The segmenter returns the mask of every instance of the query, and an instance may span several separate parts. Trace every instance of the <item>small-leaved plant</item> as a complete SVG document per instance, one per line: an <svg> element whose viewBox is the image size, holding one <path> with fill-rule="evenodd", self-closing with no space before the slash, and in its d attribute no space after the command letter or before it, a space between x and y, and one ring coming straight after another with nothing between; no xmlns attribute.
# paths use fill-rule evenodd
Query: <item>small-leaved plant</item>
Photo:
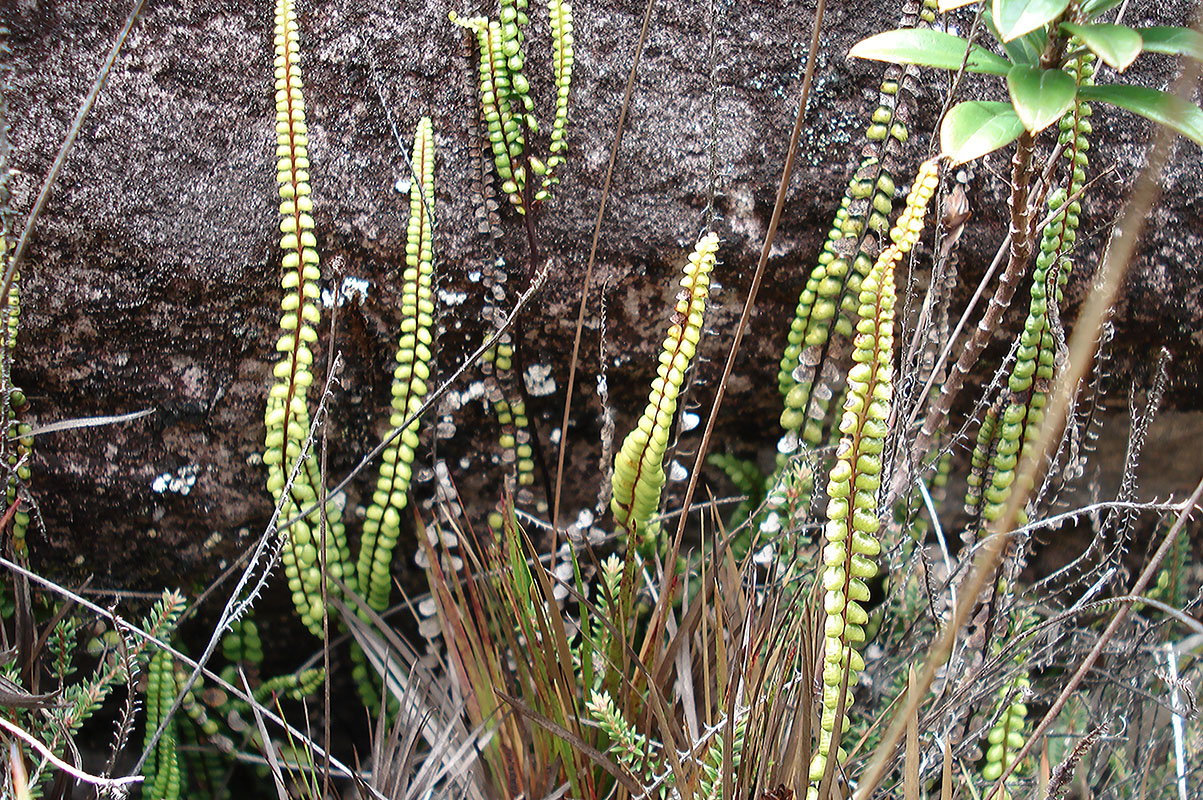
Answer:
<svg viewBox="0 0 1203 800"><path fill-rule="evenodd" d="M982 9L981 21L1001 47L1003 56L956 35L936 30L898 29L873 36L854 45L849 55L867 59L989 74L1005 78L1010 101L965 100L952 107L941 124L940 139L943 152L956 162L966 162L1002 148L1025 134L1033 136L1056 122L1079 100L1113 104L1171 128L1203 146L1203 110L1170 93L1149 87L1119 83L1098 85L1080 82L1064 69L1086 49L1121 74L1143 51L1203 59L1203 36L1193 29L1180 27L1135 27L1102 21L1105 14L1119 5L1118 0L1089 0L1083 3L1059 0L992 0ZM970 4L972 0L948 0L940 3L942 12Z"/></svg>

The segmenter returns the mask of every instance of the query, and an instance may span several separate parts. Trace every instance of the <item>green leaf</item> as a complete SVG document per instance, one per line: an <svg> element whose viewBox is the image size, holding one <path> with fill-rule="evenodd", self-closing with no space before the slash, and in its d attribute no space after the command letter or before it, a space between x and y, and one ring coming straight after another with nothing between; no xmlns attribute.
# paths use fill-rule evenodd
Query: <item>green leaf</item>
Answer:
<svg viewBox="0 0 1203 800"><path fill-rule="evenodd" d="M1069 4L1069 0L992 0L992 13L1002 41L1007 42L1052 22L1063 13Z"/></svg>
<svg viewBox="0 0 1203 800"><path fill-rule="evenodd" d="M1010 103L979 101L962 102L951 109L942 123L940 132L942 152L956 163L967 162L1005 146L1022 134L1025 128Z"/></svg>
<svg viewBox="0 0 1203 800"><path fill-rule="evenodd" d="M997 27L994 22L991 8L987 5L982 14L982 20L994 38L1000 41L1009 59L1015 64L1025 64L1035 66L1038 62L1039 58L1047 43L1047 31L1042 27L1009 41L1003 42Z"/></svg>
<svg viewBox="0 0 1203 800"><path fill-rule="evenodd" d="M1027 130L1032 133L1037 133L1058 120L1073 104L1077 88L1076 81L1068 74L1058 69L1042 69L1024 65L1015 65L1008 74L1007 81L1013 107Z"/></svg>
<svg viewBox="0 0 1203 800"><path fill-rule="evenodd" d="M881 33L858 42L850 51L850 55L855 57L901 64L913 64L957 71L965 61L966 49L970 50L966 69L971 72L1006 75L1011 66L1008 60L962 38L938 31L918 29L899 29Z"/></svg>
<svg viewBox="0 0 1203 800"><path fill-rule="evenodd" d="M1093 52L1109 65L1122 72L1132 63L1142 50L1143 41L1140 33L1126 26L1104 23L1085 25L1070 23L1062 23L1061 29L1071 35L1076 36Z"/></svg>
<svg viewBox="0 0 1203 800"><path fill-rule="evenodd" d="M1191 28L1177 27L1151 27L1138 29L1143 38L1143 51L1190 57L1197 60L1203 60L1203 35Z"/></svg>
<svg viewBox="0 0 1203 800"><path fill-rule="evenodd" d="M1089 19L1094 19L1120 5L1124 0L1087 0L1082 7L1083 14Z"/></svg>
<svg viewBox="0 0 1203 800"><path fill-rule="evenodd" d="M1165 125L1203 146L1203 110L1170 93L1144 87L1119 85L1080 86L1078 94L1084 100L1105 102L1123 108L1160 124Z"/></svg>

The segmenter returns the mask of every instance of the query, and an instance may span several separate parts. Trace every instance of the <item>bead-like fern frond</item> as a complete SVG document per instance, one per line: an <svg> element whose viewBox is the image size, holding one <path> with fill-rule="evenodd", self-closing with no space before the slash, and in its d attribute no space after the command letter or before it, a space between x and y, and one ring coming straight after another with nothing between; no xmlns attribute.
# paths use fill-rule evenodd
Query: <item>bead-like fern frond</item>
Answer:
<svg viewBox="0 0 1203 800"><path fill-rule="evenodd" d="M151 750L143 767L145 796L154 800L175 800L179 799L182 782L177 747L177 736L175 719L171 718L159 740ZM173 658L166 650L159 650L151 658L147 667L146 710L145 725L147 746L173 704L176 688Z"/></svg>
<svg viewBox="0 0 1203 800"><path fill-rule="evenodd" d="M987 734L987 750L985 762L981 772L982 778L989 783L996 781L1014 760L1014 755L1023 745L1026 739L1024 731L1027 713L1024 694L1031 684L1025 671L1011 680L1005 683L999 694L999 700L1003 705L999 718ZM1001 800L1009 800L1011 794L1005 789L999 794L993 796Z"/></svg>
<svg viewBox="0 0 1203 800"><path fill-rule="evenodd" d="M537 202L545 200L549 194L550 186L558 182L554 174L557 167L564 163L567 147L566 134L569 92L574 58L573 44L574 40L572 10L567 0L548 0L552 40L552 58L554 89L556 93L555 110L550 135L549 155L544 170L542 185L535 198ZM538 173L540 167L536 159L532 159L532 169Z"/></svg>
<svg viewBox="0 0 1203 800"><path fill-rule="evenodd" d="M401 305L403 317L396 359L398 365L393 374L391 427L397 428L418 411L427 392L430 369L434 304L433 300L434 146L430 118L421 118L415 133L412 161L415 178L411 186L405 269ZM357 566L358 584L370 608L381 612L387 607L391 583L392 554L400 532L401 513L407 505L413 462L418 441L419 420L415 419L402 431L400 438L384 450L372 502L367 511Z"/></svg>
<svg viewBox="0 0 1203 800"><path fill-rule="evenodd" d="M878 570L874 560L882 548L875 535L881 524L877 509L877 491L881 485L882 462L893 388L894 268L919 239L927 205L938 184L938 162L934 160L922 164L908 197L906 207L890 234L893 243L883 252L862 284L852 367L847 376L847 395L839 428L842 436L827 488L828 502L823 578L826 613L822 708L818 746L810 767L810 800L816 800L834 742L838 763L847 757L838 745L840 732L847 729L846 711L851 704L850 692L865 664L857 649L864 640L868 615L863 605L870 598L867 582Z"/></svg>
<svg viewBox="0 0 1203 800"><path fill-rule="evenodd" d="M452 11L450 19L456 24L466 28L476 36L479 52L479 89L486 130L498 175L502 180L502 188L514 203L521 203L520 186L521 174L515 174L524 144L520 123L514 116L511 101L511 78L504 53L501 24L482 17L460 18Z"/></svg>
<svg viewBox="0 0 1203 800"><path fill-rule="evenodd" d="M1054 374L1059 332L1053 328L1063 288L1068 281L1072 267L1072 253L1080 221L1081 203L1075 198L1084 189L1091 110L1089 103L1077 101L1061 119L1059 139L1067 166L1065 184L1050 193L1046 201L1053 218L1044 229L1031 282L1029 311L1021 335L1015 363L1008 380L1009 399L994 435L994 453L990 462L991 472L982 492L981 519L992 522L1000 515L1012 490L1018 464L1030 443L1030 433L1038 428L1044 417L1044 411ZM1086 52L1067 67L1080 85L1092 81L1094 56ZM1020 510L1019 523L1026 523L1026 512Z"/></svg>
<svg viewBox="0 0 1203 800"><path fill-rule="evenodd" d="M659 525L649 523L659 504L661 491L666 479L663 466L680 389L700 339L710 282L709 274L714 268L719 241L717 234L710 232L699 241L686 266L672 320L659 357L659 364L646 407L634 430L626 437L615 459L613 475L611 508L617 525L627 536L628 542L646 549L656 540Z"/></svg>
<svg viewBox="0 0 1203 800"><path fill-rule="evenodd" d="M461 18L452 11L451 21L467 29L476 37L479 54L479 91L487 135L502 189L520 213L528 213L528 205L546 200L556 179L554 170L564 163L568 102L574 56L572 6L564 0L547 0L552 41L551 45L553 85L556 94L548 155L545 161L528 152L528 137L538 132L539 126L534 114L529 81L525 75L524 28L528 23L527 0L500 0L500 20L490 20L484 17ZM528 194L528 180L542 178L533 196Z"/></svg>
<svg viewBox="0 0 1203 800"><path fill-rule="evenodd" d="M281 508L282 518L290 518L317 501L321 480L315 460L307 458L286 497L284 491L288 478L301 455L310 425L307 392L313 381L312 364L320 314L318 306L320 270L314 228L309 173L308 142L296 18L292 0L278 0L275 24L275 61L277 160L277 181L279 187L283 298L281 324L282 334L275 348L282 356L273 369L274 380L267 403L264 462L269 468L268 489ZM287 529L283 558L290 591L303 623L320 635L322 621L320 585L323 567L354 586L356 576L342 566L350 561L338 507L329 503L325 516L325 551L319 559L323 522L316 513Z"/></svg>
<svg viewBox="0 0 1203 800"><path fill-rule="evenodd" d="M1003 683L997 695L997 717L987 734L985 761L981 770L981 776L986 782L991 784L998 780L1015 760L1015 755L1026 741L1027 694L1030 688L1030 681L1028 665L1031 655L1030 648L1022 647L1014 660L1015 674ZM1027 609L1019 609L1011 620L1005 640L1027 635L1033 625L1031 614ZM1018 775L1012 774L1002 792L992 796L1002 800L1009 800L1011 795L1007 788L1011 788ZM1006 581L1000 581L1000 594L1006 593Z"/></svg>
<svg viewBox="0 0 1203 800"><path fill-rule="evenodd" d="M798 551L791 539L773 542L783 525L791 528L796 514L810 508L815 469L786 468L795 455L823 447L831 436L829 414L844 367L843 339L852 335L861 286L874 264L873 255L883 250L895 201L895 178L901 153L909 137L908 120L912 107L916 72L890 64L879 87L879 98L865 133L864 157L846 190L820 254L798 299L778 371L778 387L783 396L777 468L767 488L766 507L770 511L756 522L760 534L774 546L778 563L791 563ZM899 27L908 28L932 22L936 0L905 0Z"/></svg>
<svg viewBox="0 0 1203 800"><path fill-rule="evenodd" d="M12 374L19 327L21 273L17 269L13 274L6 307L0 309L0 433L0 457L6 478L3 511L16 504L30 475L29 462L32 439L28 436L30 425L18 421L18 415L27 402L23 392L13 384ZM6 272L14 245L15 213L11 205L11 177L14 173L11 162L7 101L11 72L8 66L0 64L0 273ZM19 507L13 514L11 534L11 553L22 561L27 556L26 533L29 522L29 512ZM0 57L11 56L6 39L6 31L0 28Z"/></svg>
<svg viewBox="0 0 1203 800"><path fill-rule="evenodd" d="M819 429L825 409L812 414L811 400L832 331L844 336L851 336L861 283L873 265L872 254L881 249L877 241L886 234L894 207L895 175L901 150L909 138L908 121L915 74L892 64L887 69L879 90L879 100L865 131L866 154L846 191L819 258L799 298L778 373L778 387L786 399L781 422L788 440L801 434L803 441L815 447L821 444ZM906 28L929 23L934 16L935 0L905 3L900 27ZM807 420L817 421L814 430L805 430Z"/></svg>

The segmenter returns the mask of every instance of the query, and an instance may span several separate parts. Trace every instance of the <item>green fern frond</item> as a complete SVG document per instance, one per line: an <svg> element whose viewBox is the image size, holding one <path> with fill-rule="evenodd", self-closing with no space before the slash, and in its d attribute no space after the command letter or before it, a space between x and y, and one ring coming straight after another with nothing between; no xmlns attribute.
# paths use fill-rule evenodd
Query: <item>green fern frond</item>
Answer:
<svg viewBox="0 0 1203 800"><path fill-rule="evenodd" d="M197 694L200 684L194 684L182 697L181 708L194 724L199 732L207 738L211 738L219 735L220 726L211 716ZM188 685L189 673L181 668L174 668L174 679L177 689Z"/></svg>
<svg viewBox="0 0 1203 800"><path fill-rule="evenodd" d="M919 240L926 208L938 184L938 161L930 160L920 167L903 213L889 235L894 242L882 253L861 286L859 317L843 417L839 427L842 436L837 453L838 460L829 477L823 579L826 612L822 709L818 746L810 766L809 800L816 800L834 742L838 764L847 758L839 743L839 733L848 728L847 711L851 704L851 691L865 664L857 649L864 640L868 615L863 605L870 597L866 581L878 572L874 559L882 548L875 535L880 526L876 496L881 484L882 460L892 397L894 300L894 268Z"/></svg>
<svg viewBox="0 0 1203 800"><path fill-rule="evenodd" d="M574 56L573 19L571 5L563 0L547 0L552 40L551 44L553 87L556 94L550 137L549 153L545 161L528 152L527 137L538 132L539 126L534 114L529 81L525 75L524 28L528 23L527 0L500 0L500 20L489 20L484 17L461 18L452 11L451 21L467 29L476 37L479 54L479 91L485 125L497 172L502 181L502 189L519 212L525 214L531 201L538 203L548 199L551 187L557 182L555 171L564 161L569 94ZM528 179L542 178L532 198L527 193Z"/></svg>
<svg viewBox="0 0 1203 800"><path fill-rule="evenodd" d="M550 187L558 181L554 174L556 169L566 160L564 154L567 149L566 132L568 112L568 103L574 57L573 45L574 41L572 9L568 0L548 0L548 7L552 38L553 85L556 93L555 110L550 135L549 156L544 169L542 184L535 198L537 202L548 198ZM532 158L532 169L537 173L541 168L537 160Z"/></svg>
<svg viewBox="0 0 1203 800"><path fill-rule="evenodd" d="M1028 666L1031 655L1030 647L1022 647L1014 659L1015 675L1003 683L997 694L997 717L986 736L986 755L981 771L982 780L992 784L997 781L1015 760L1015 755L1026 741L1027 696L1031 686ZM995 651L1000 650L1005 642L1027 634L1034 625L1030 610L1020 609L1014 613L1003 637L995 643ZM999 800L1008 800L1020 771L1016 770L1007 781L1002 792L997 796ZM1008 581L1000 580L999 598L1010 594Z"/></svg>
<svg viewBox="0 0 1203 800"><path fill-rule="evenodd" d="M1030 687L1029 676L1024 672L1007 682L999 692L999 701L1004 704L1003 710L987 735L987 753L981 772L982 778L988 782L995 782L1014 761L1014 755L1026 741L1024 731L1028 709L1025 703L1025 693ZM994 795L1000 800L1009 800L1010 794L1005 788L999 795ZM1013 772L1012 779L1016 777Z"/></svg>
<svg viewBox="0 0 1203 800"><path fill-rule="evenodd" d="M498 175L502 180L502 189L514 204L520 204L523 181L519 161L525 143L520 123L513 110L511 100L511 79L505 54L501 23L481 17L462 18L452 12L450 16L452 22L471 31L476 36L479 52L479 88L486 130Z"/></svg>
<svg viewBox="0 0 1203 800"><path fill-rule="evenodd" d="M30 476L29 462L32 445L29 425L19 421L18 416L27 402L23 392L13 384L12 375L19 330L21 275L19 268L13 274L6 307L0 310L0 430L4 434L0 443L0 455L6 468L5 502L1 512L18 503L20 495ZM11 177L14 173L10 156L7 96L11 71L0 66L0 274L6 272L12 255L15 217L11 204ZM11 536L11 552L19 561L27 558L26 534L30 518L27 510L20 508L13 514ZM0 56L9 54L7 40L0 40ZM13 442L13 433L21 438ZM0 37L7 33L0 28Z"/></svg>
<svg viewBox="0 0 1203 800"><path fill-rule="evenodd" d="M267 400L264 462L269 468L267 487L281 509L282 518L291 518L318 500L321 479L315 459L307 458L287 497L283 496L286 482L301 454L311 423L307 395L314 378L311 370L320 314L318 306L320 270L314 227L309 172L308 143L296 19L292 0L278 0L275 24L275 65L277 156L277 181L279 185L283 289L281 328L283 332L275 348L282 356L273 369L274 381ZM320 636L322 621L321 584L323 567L355 588L355 574L344 566L350 561L339 508L331 502L325 510L325 551L319 558L323 521L317 513L294 524L286 533L283 562L293 600L304 625ZM338 594L332 584L327 591Z"/></svg>
<svg viewBox="0 0 1203 800"><path fill-rule="evenodd" d="M257 626L248 611L231 624L230 629L222 639L223 654L229 663L250 667L256 667L262 663L264 656L262 643Z"/></svg>
<svg viewBox="0 0 1203 800"><path fill-rule="evenodd" d="M514 346L507 333L495 346L484 353L481 365L482 371L489 380L485 391L501 429L499 438L503 462L512 466L512 471L506 478L507 488L513 490L516 504L529 504L533 499L531 491L535 478L531 428L524 402L517 387L518 376L514 371ZM493 530L500 530L499 524Z"/></svg>
<svg viewBox="0 0 1203 800"><path fill-rule="evenodd" d="M975 445L970 458L970 472L967 478L967 487L964 508L966 513L975 517L979 516L983 489L988 479L990 466L995 447L999 416L1003 409L998 403L987 408L978 429Z"/></svg>
<svg viewBox="0 0 1203 800"><path fill-rule="evenodd" d="M778 445L777 470L768 493L768 505L777 512L777 517L761 517L756 526L762 537L771 537L779 527L779 518L790 507L808 509L814 488L811 470L786 469L794 455L825 446L841 351L833 348L837 337L851 337L862 284L874 264L873 255L881 251L895 204L895 175L902 150L909 137L907 122L912 104L914 75L896 65L889 65L879 88L879 100L866 129L864 156L846 190L818 258L799 297L779 367L778 387L784 399L780 422L783 432ZM935 0L906 0L899 27L908 28L934 20ZM787 540L779 555L788 558L797 550ZM796 475L802 476L802 483L793 483Z"/></svg>
<svg viewBox="0 0 1203 800"><path fill-rule="evenodd" d="M1055 368L1057 342L1051 319L1062 299L1062 289L1067 284L1072 268L1072 253L1080 221L1081 203L1075 197L1084 189L1088 158L1091 106L1083 101L1077 101L1060 121L1062 153L1068 162L1066 184L1050 193L1046 201L1053 218L1044 230L1031 282L1029 312L1021 334L1016 360L1008 380L1010 400L1002 414L995 436L994 455L991 461L992 474L983 492L982 519L988 522L997 519L1010 496L1018 464L1031 445L1031 435L1042 423ZM1092 81L1094 55L1086 53L1067 66L1080 86ZM1025 524L1028 516L1022 509L1017 522Z"/></svg>
<svg viewBox="0 0 1203 800"><path fill-rule="evenodd" d="M430 369L434 304L432 295L433 275L434 142L430 118L419 120L415 134L412 159L415 178L411 186L406 258L401 306L403 318L393 377L391 427L398 428L420 409L428 388ZM391 573L392 555L400 533L401 513L407 505L420 421L416 418L402 431L400 439L384 450L372 502L367 511L357 566L358 585L370 607L378 612L387 608L392 582Z"/></svg>
<svg viewBox="0 0 1203 800"><path fill-rule="evenodd" d="M178 800L182 783L177 748L176 721L171 718L158 742L151 749L143 768L145 796L154 800ZM168 713L174 701L176 687L172 655L161 649L153 655L147 668L146 709L145 725L146 747L150 746L152 738Z"/></svg>
<svg viewBox="0 0 1203 800"><path fill-rule="evenodd" d="M615 459L613 475L611 508L617 525L627 535L627 541L644 549L649 548L657 539L659 526L648 522L659 506L661 491L666 479L663 466L680 389L701 337L704 314L710 283L709 274L714 268L719 241L717 234L710 232L699 241L685 268L671 326L662 346L656 378L653 382L647 405L634 430L626 437Z"/></svg>
<svg viewBox="0 0 1203 800"><path fill-rule="evenodd" d="M529 85L523 74L525 58L522 49L524 38L523 28L530 23L527 13L528 0L500 0L500 31L501 51L506 60L506 67L511 77L510 91L512 97L520 103L524 111L528 112L532 109L533 103L529 96Z"/></svg>
<svg viewBox="0 0 1203 800"><path fill-rule="evenodd" d="M913 75L895 65L889 65L879 88L879 101L865 130L866 154L846 190L815 267L799 298L778 373L779 390L787 399L781 423L786 432L801 431L809 414L809 399L824 349L833 329L840 335L851 336L860 285L873 265L872 253L878 251L875 241L886 234L894 207L896 161L909 137L908 121L910 106L906 99L912 89ZM899 28L908 28L933 21L936 0L905 3Z"/></svg>
<svg viewBox="0 0 1203 800"><path fill-rule="evenodd" d="M884 208L887 215L892 211L894 184L889 174L882 171L878 179L882 189L876 191L870 173L879 166L879 160L871 157L862 162L857 174L850 182L817 261L799 298L778 373L778 388L787 399L781 425L788 431L801 429L807 417L806 400L817 363L802 360L803 352L809 348L819 348L827 342L833 322L838 316L847 281L849 293L857 291L859 282L872 263L864 253L858 251L853 258L858 268L850 273L848 256L840 256L844 239L858 245L866 226L866 215L853 215L850 210L854 201L872 198L874 205ZM885 107L879 107L873 116L877 119ZM799 366L804 367L805 375L797 374ZM849 327L842 329L846 336L852 331ZM816 357L820 351L812 349L811 354Z"/></svg>

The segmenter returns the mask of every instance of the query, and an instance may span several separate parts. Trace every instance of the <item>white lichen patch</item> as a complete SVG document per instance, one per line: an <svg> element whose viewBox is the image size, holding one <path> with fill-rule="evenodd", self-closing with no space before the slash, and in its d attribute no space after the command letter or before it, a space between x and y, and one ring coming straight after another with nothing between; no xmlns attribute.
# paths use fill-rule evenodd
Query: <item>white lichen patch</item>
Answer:
<svg viewBox="0 0 1203 800"><path fill-rule="evenodd" d="M591 546L600 546L606 539L607 532L603 528L595 526L596 518L595 514L590 509L582 509L578 514L575 520L566 527L566 541L562 549L564 562L569 562L571 557L566 548L571 544L577 546L587 541Z"/></svg>
<svg viewBox="0 0 1203 800"><path fill-rule="evenodd" d="M188 495L195 484L199 473L199 465L185 465L175 472L165 472L157 476L152 482L151 490L161 494L168 492L183 495Z"/></svg>
<svg viewBox="0 0 1203 800"><path fill-rule="evenodd" d="M552 369L551 365L543 364L532 364L527 367L524 376L528 392L533 396L544 396L552 394L556 388L556 382L551 375Z"/></svg>
<svg viewBox="0 0 1203 800"><path fill-rule="evenodd" d="M341 512L346 510L348 502L345 492L341 492L341 491L328 496L328 503L337 508Z"/></svg>
<svg viewBox="0 0 1203 800"><path fill-rule="evenodd" d="M328 309L333 308L336 302L340 308L349 302L359 306L366 302L371 283L369 280L351 275L344 277L339 287L337 294L330 288L323 288L321 294L322 306Z"/></svg>
<svg viewBox="0 0 1203 800"><path fill-rule="evenodd" d="M437 294L441 302L447 306L457 306L463 304L467 297L467 293L463 292L444 289L439 289Z"/></svg>
<svg viewBox="0 0 1203 800"><path fill-rule="evenodd" d="M459 410L465 405L474 400L485 398L485 387L482 381L474 381L462 391L449 390L443 397L439 405L439 413L445 415L453 413ZM487 409L487 399L485 403Z"/></svg>

